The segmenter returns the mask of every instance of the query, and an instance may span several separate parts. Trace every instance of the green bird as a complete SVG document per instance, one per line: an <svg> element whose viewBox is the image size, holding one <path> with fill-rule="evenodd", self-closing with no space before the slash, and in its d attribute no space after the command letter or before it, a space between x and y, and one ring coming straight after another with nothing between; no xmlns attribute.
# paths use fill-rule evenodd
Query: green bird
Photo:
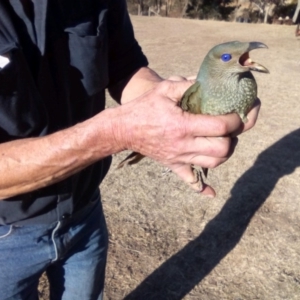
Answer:
<svg viewBox="0 0 300 300"><path fill-rule="evenodd" d="M258 42L245 42L233 41L218 45L212 48L205 57L202 63L195 82L184 94L178 105L185 111L195 114L222 115L232 113L237 113L243 122L247 122L247 115L257 97L257 85L254 77L250 71L256 71L266 73L270 73L265 67L251 60L248 53L252 50L260 48L268 48L265 44ZM139 153L133 152L118 165L119 168L139 162L144 157ZM207 169L203 167L203 173L207 178ZM196 170L197 180L199 180L199 174Z"/></svg>
<svg viewBox="0 0 300 300"><path fill-rule="evenodd" d="M256 71L266 73L270 73L267 69L261 65L252 61L249 55L249 51L259 48L268 48L265 44L258 42L243 43L238 41L234 41L215 46L207 54L202 63L195 83L184 94L179 104L183 110L196 114L221 115L235 112L240 116L243 122L247 122L246 116L257 97L257 85L251 71Z"/></svg>

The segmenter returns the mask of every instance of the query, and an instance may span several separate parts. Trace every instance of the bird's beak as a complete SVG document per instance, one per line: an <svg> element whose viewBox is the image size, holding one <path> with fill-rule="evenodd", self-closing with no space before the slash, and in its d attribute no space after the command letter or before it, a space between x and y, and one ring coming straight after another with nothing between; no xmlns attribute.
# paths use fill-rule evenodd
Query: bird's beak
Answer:
<svg viewBox="0 0 300 300"><path fill-rule="evenodd" d="M252 50L260 48L268 48L265 44L258 42L249 42L245 53L240 56L239 62L243 67L247 67L249 70L256 71L264 73L269 73L268 69L261 65L251 60L251 59L249 56L249 52Z"/></svg>

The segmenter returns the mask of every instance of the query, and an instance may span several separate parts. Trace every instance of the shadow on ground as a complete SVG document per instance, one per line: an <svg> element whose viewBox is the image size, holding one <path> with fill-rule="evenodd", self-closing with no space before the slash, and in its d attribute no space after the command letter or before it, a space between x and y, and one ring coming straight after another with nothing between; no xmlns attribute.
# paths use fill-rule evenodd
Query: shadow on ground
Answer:
<svg viewBox="0 0 300 300"><path fill-rule="evenodd" d="M196 239L189 243L181 250L165 262L142 282L138 287L123 299L125 300L145 299L150 300L177 300L181 299L186 295L212 271L218 264L237 244L241 238L253 216L269 196L279 179L284 176L292 173L296 168L300 166L300 130L296 130L280 140L259 155L254 165L249 170L244 173L234 186L231 192L231 196L217 216L209 222L203 231Z"/></svg>

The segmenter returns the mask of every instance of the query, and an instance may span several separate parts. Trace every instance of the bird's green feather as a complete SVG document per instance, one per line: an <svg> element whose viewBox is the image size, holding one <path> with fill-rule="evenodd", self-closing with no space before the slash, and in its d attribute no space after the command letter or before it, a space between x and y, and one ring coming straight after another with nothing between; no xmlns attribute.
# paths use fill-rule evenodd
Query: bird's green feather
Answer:
<svg viewBox="0 0 300 300"><path fill-rule="evenodd" d="M200 84L197 80L192 86L190 86L184 94L179 104L181 108L185 111L187 111L194 114L201 114L201 95L200 97L201 88Z"/></svg>

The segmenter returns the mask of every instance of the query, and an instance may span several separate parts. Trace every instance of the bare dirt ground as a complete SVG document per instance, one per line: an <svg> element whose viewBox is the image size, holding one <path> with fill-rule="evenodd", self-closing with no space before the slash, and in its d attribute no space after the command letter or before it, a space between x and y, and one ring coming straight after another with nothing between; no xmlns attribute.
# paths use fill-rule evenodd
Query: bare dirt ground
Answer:
<svg viewBox="0 0 300 300"><path fill-rule="evenodd" d="M270 74L253 74L257 79L262 106L258 122L255 128L241 136L235 153L229 161L209 173L209 182L217 190L217 198L211 199L197 195L173 174L163 175L163 168L148 158L137 165L116 171L116 166L128 153L122 153L114 157L112 168L101 186L104 207L110 234L110 247L108 260L105 295L108 300L180 300L205 300L300 299L300 83L300 39L295 39L293 26L247 24L150 17L132 17L137 38L148 57L152 68L165 77L176 74L186 76L195 75L205 54L216 44L232 40L265 42L270 48L251 52L252 59L263 64L270 70ZM41 295L47 294L41 285Z"/></svg>

